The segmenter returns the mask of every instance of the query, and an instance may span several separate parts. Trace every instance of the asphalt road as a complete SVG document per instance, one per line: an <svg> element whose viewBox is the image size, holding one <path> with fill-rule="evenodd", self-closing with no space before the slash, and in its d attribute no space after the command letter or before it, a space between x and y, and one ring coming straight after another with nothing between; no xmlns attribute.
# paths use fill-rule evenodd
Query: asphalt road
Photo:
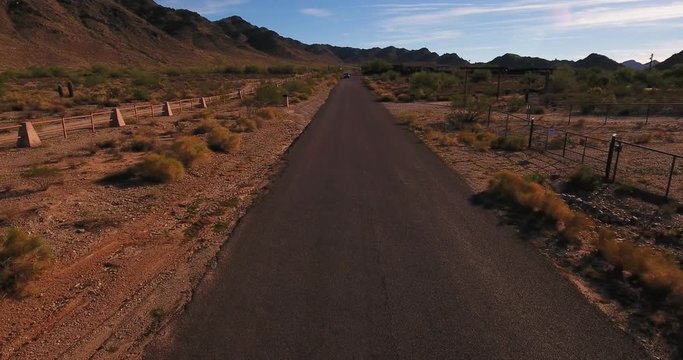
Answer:
<svg viewBox="0 0 683 360"><path fill-rule="evenodd" d="M215 272L202 283L184 315L176 322L173 343L149 347L146 358L201 359L354 359L368 358L443 359L642 359L647 357L637 344L604 317L529 244L516 238L513 229L501 224L492 212L470 204L471 193L460 176L453 172L390 115L356 79L342 81L287 156L288 165L271 190L241 222L221 255Z"/></svg>

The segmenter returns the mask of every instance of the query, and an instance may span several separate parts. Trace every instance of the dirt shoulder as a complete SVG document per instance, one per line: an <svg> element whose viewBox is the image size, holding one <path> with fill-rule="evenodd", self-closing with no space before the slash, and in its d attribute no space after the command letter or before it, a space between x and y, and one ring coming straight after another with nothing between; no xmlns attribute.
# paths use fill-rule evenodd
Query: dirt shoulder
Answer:
<svg viewBox="0 0 683 360"><path fill-rule="evenodd" d="M281 166L280 158L307 125L329 94L330 87L322 84L309 99L279 111L274 119L264 121L258 131L243 134L241 149L235 154L213 154L208 161L188 170L186 176L174 183L162 185L109 183L99 180L129 167L140 159L144 154L98 148L104 141L114 139L125 142L138 133L153 133L163 142L170 142L173 137L191 131L196 124L196 116L185 114L171 118L145 120L120 130L108 129L92 134L82 134L66 140L55 140L38 149L0 152L0 192L0 226L14 225L45 239L54 254L50 269L27 288L21 298L6 297L0 300L0 358L42 359L53 358L138 358L147 343L164 324L179 314L192 295L192 290L202 277L239 219L264 190ZM58 174L49 179L26 179L17 175L36 166L48 166L58 170ZM249 109L226 105L215 108L216 117L227 122L241 118Z"/></svg>

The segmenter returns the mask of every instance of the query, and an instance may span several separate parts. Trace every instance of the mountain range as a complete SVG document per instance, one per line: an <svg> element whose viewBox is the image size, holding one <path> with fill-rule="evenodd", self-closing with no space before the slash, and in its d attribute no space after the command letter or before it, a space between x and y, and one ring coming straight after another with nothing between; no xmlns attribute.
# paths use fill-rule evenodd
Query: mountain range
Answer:
<svg viewBox="0 0 683 360"><path fill-rule="evenodd" d="M237 16L230 17L217 21L211 21L192 11L173 9L161 6L152 0L64 0L56 1L34 0L4 0L5 6L0 9L0 50L9 56L0 57L0 69L33 66L56 66L81 67L96 64L107 64L121 66L173 66L240 65L258 63L338 64L347 63L359 63L372 59L381 59L394 63L414 63L460 66L470 64L456 53L440 55L427 49L411 50L393 47L364 49L317 44L305 44L299 41L281 36L272 30L254 25ZM547 67L564 64L581 68L597 67L613 70L623 66L603 55L593 54L579 61L555 60L504 54L486 64L514 68ZM683 61L683 51L660 65L670 67ZM634 67L645 66L636 62L626 62L624 66Z"/></svg>

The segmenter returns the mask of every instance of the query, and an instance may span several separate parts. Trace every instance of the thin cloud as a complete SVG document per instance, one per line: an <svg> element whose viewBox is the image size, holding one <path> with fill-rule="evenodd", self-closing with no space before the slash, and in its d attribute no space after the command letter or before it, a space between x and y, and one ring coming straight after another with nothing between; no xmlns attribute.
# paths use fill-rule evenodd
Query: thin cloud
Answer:
<svg viewBox="0 0 683 360"><path fill-rule="evenodd" d="M333 14L329 11L324 9L316 8L305 8L300 10L300 14L301 13L305 15L316 17L327 17L332 15Z"/></svg>

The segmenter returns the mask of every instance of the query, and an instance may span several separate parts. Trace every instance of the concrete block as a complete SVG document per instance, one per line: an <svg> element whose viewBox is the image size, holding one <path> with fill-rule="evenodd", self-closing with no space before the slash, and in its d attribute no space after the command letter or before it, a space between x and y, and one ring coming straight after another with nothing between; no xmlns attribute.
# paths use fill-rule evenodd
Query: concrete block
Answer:
<svg viewBox="0 0 683 360"><path fill-rule="evenodd" d="M173 116L173 113L172 108L170 102L166 102L163 107L163 115L166 116Z"/></svg>
<svg viewBox="0 0 683 360"><path fill-rule="evenodd" d="M19 138L17 142L17 147L29 147L27 148L37 147L41 146L41 141L31 122L24 122L19 130Z"/></svg>
<svg viewBox="0 0 683 360"><path fill-rule="evenodd" d="M112 110L110 121L110 127L122 127L126 126L126 124L122 115L119 109L117 108L116 108Z"/></svg>
<svg viewBox="0 0 683 360"><path fill-rule="evenodd" d="M205 96L204 98L203 96L201 99L201 106L203 109L207 109L208 107L206 100Z"/></svg>

